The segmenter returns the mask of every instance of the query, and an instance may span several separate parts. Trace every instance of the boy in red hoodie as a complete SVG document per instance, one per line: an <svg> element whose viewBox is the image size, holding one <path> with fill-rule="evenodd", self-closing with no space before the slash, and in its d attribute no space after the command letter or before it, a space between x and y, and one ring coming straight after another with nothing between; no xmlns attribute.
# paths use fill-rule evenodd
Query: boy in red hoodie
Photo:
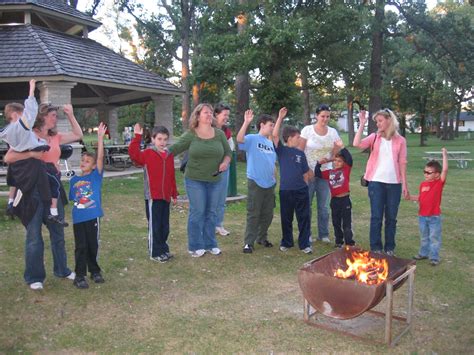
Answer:
<svg viewBox="0 0 474 355"><path fill-rule="evenodd" d="M169 251L167 240L169 233L170 201L176 204L177 192L175 177L174 157L166 148L169 137L169 132L165 126L155 126L152 131L152 147L144 150L140 150L140 146L143 132L143 128L137 123L134 127L135 136L129 146L129 154L132 161L144 167L145 200L148 200L149 222L149 229L148 238L150 259L162 263L169 261L173 256Z"/></svg>

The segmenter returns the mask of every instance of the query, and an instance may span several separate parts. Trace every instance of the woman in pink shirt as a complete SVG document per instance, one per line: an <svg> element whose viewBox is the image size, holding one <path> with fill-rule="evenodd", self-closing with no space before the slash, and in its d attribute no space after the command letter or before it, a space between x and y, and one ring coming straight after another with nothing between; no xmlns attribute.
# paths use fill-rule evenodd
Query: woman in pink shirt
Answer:
<svg viewBox="0 0 474 355"><path fill-rule="evenodd" d="M409 195L406 179L407 150L405 138L398 133L398 120L392 111L385 109L377 112L372 116L377 125L378 130L362 140L362 136L365 124L367 122L366 111L361 111L359 115L360 125L353 142L353 146L363 149L371 148L371 152L368 160L364 177L369 182L368 191L371 207L370 234L370 247L373 252L384 252L388 255L394 256L397 217L401 194L405 197ZM385 246L382 242L382 222L385 214Z"/></svg>
<svg viewBox="0 0 474 355"><path fill-rule="evenodd" d="M75 117L71 105L64 105L64 112L71 126L71 132L57 132L57 114L58 108L49 104L40 104L38 111L38 115L33 128L34 133L40 138L44 139L50 147L49 151L45 153L28 151L21 153L9 150L5 157L5 162L10 163L29 158L36 158L55 165L59 174L58 164L61 152L60 145L79 141L83 135L82 130ZM44 264L44 244L41 230L43 222L43 205L40 199L38 190L34 189L33 196L37 203L35 214L26 227L25 254L25 267L24 278L26 283L34 290L43 290L43 283L46 276ZM64 237L64 226L54 223L46 223L50 234L51 246L53 257L53 272L56 277L74 280L76 274L68 268ZM59 197L58 202L58 211L60 218L64 219L64 208Z"/></svg>

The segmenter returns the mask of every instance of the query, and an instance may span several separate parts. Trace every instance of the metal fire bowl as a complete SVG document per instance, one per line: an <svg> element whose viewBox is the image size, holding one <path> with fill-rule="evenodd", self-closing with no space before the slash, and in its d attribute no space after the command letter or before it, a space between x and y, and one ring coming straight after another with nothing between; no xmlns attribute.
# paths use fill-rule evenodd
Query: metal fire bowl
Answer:
<svg viewBox="0 0 474 355"><path fill-rule="evenodd" d="M334 276L334 271L339 268L347 269L346 260L353 250L362 251L360 248L352 247L340 249L304 264L298 271L298 280L304 297L314 309L327 316L339 319L348 319L356 317L376 306L385 296L387 280L393 280L405 272L408 266L416 263L412 260L387 256L383 254L369 252L369 256L376 258L386 258L389 266L389 271L387 279L382 283L375 285L370 285L364 284L352 279L341 279ZM406 278L394 285L394 290L402 286Z"/></svg>

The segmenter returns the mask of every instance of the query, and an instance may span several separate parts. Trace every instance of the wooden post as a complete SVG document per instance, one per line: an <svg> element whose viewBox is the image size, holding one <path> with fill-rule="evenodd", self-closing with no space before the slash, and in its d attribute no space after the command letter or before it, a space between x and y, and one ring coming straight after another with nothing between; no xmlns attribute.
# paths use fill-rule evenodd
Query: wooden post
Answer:
<svg viewBox="0 0 474 355"><path fill-rule="evenodd" d="M386 298L387 300L385 318L385 340L386 344L390 346L392 341L392 323L393 301L393 285L392 281L388 281L386 287Z"/></svg>

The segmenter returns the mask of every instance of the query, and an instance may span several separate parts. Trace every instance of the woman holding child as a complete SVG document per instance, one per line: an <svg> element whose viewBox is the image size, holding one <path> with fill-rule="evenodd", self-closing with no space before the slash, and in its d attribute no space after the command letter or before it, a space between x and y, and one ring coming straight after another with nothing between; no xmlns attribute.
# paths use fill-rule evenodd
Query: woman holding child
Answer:
<svg viewBox="0 0 474 355"><path fill-rule="evenodd" d="M10 164L23 159L32 158L40 159L47 163L51 163L55 165L59 172L58 164L61 153L60 145L79 141L83 136L82 130L77 121L74 115L72 105L64 105L64 112L72 128L71 132L57 132L57 114L58 108L49 104L40 104L38 111L38 115L34 125L33 130L37 137L45 140L50 147L49 151L44 153L36 152L27 152L19 153L11 150L5 155L5 162ZM46 276L43 259L44 255L44 244L41 230L43 222L43 205L41 201L37 190L32 194L37 203L36 212L26 228L25 255L25 266L24 279L31 289L38 290L42 289L44 280ZM56 223L48 223L47 225L50 235L54 266L53 267L54 275L61 278L66 278L74 280L75 275L67 266L67 260L64 237L64 226ZM58 200L58 211L60 219L64 219L64 209L61 197Z"/></svg>
<svg viewBox="0 0 474 355"><path fill-rule="evenodd" d="M377 125L378 130L362 140L362 136L365 124L367 122L366 111L361 111L359 115L360 125L353 142L354 147L362 149L370 148L371 152L366 167L364 178L369 182L368 191L371 208L370 233L370 245L371 251L378 252L384 251L387 255L394 256L397 217L401 194L405 197L409 196L406 178L407 150L406 141L398 132L398 120L392 111L385 109L377 112L372 116ZM385 246L382 242L382 222L385 213Z"/></svg>
<svg viewBox="0 0 474 355"><path fill-rule="evenodd" d="M189 202L188 229L188 250L192 257L202 257L207 251L215 256L222 253L218 247L215 232L217 217L217 209L219 201L221 173L228 169L231 158L231 151L224 132L212 126L214 116L213 107L208 104L204 103L198 105L191 114L188 131L183 134L175 144L170 147L170 152L176 155L188 150L189 157L185 170L185 186Z"/></svg>
<svg viewBox="0 0 474 355"><path fill-rule="evenodd" d="M323 104L318 107L316 111L316 124L305 126L301 132L299 149L304 150L310 169L314 169L318 162L322 163L321 168L321 172L332 168L332 163L328 161L331 160L335 151L335 142L339 141L340 137L335 129L328 126L331 110L329 106ZM317 198L318 239L329 244L329 210L330 190L327 181L319 177L315 177L308 182L310 207L310 218L311 216L311 206L315 193Z"/></svg>

